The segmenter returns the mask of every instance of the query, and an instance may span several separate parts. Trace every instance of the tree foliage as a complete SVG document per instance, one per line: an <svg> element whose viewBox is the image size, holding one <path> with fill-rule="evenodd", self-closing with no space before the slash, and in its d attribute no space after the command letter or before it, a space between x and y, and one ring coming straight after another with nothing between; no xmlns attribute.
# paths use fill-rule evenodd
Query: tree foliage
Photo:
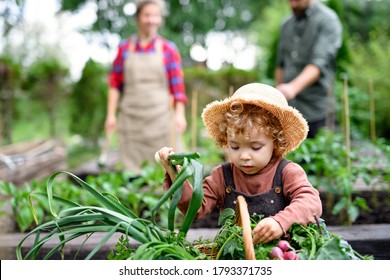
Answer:
<svg viewBox="0 0 390 280"><path fill-rule="evenodd" d="M59 116L57 114L59 107L63 104L66 91L65 84L69 74L69 71L67 67L63 66L62 62L55 58L48 57L37 61L30 66L28 70L27 76L24 82L24 89L28 91L31 95L32 99L38 100L47 114L50 127L50 136L54 137L57 136L57 124Z"/></svg>
<svg viewBox="0 0 390 280"><path fill-rule="evenodd" d="M1 140L4 139L4 142L9 144L12 143L12 124L14 119L16 107L15 100L15 91L18 86L21 76L21 71L20 67L12 58L7 56L2 56L4 57L0 57L0 118L2 121L0 123L0 143L2 142Z"/></svg>
<svg viewBox="0 0 390 280"><path fill-rule="evenodd" d="M0 26L2 26L2 29L0 29L0 33L1 37L6 38L9 33L13 28L15 26L20 23L23 19L24 10L25 4L25 0L0 0Z"/></svg>
<svg viewBox="0 0 390 280"><path fill-rule="evenodd" d="M13 57L9 60L0 60L2 75L12 73L12 84L9 83L9 76L0 80L1 141L11 141L10 134L12 123L16 121L16 105L21 100L30 97L33 104L37 104L47 112L49 121L57 119L59 104L65 100L67 91L73 91L71 104L77 109L71 122L76 123L81 114L85 114L85 119L91 118L95 121L102 117L85 112L85 108L95 110L106 97L102 90L105 86L96 77L101 74L98 70L87 70L92 67L89 61L85 66L83 76L75 85L75 89L71 89L70 84L65 85L68 71L61 64L67 60L66 53L59 53L59 46L45 46L42 30L22 25L26 0L0 0L0 33L2 37L0 44L0 57ZM211 32L225 32L231 35L226 42L227 46L237 36L245 37L246 43L254 44L260 48L256 62L256 78L272 78L273 57L280 21L289 12L287 0L264 0L260 1L246 0L237 1L231 0L181 0L177 1L166 1L169 13L160 34L176 43L184 59L191 62L189 53L192 46L197 44L207 48L206 37ZM377 115L378 135L389 135L389 116L388 112L389 102L387 96L389 86L386 74L388 66L387 57L390 35L389 0L347 0L343 1L327 0L325 2L338 13L343 24L344 31L343 46L339 53L338 63L339 67L338 72L346 72L352 85L359 87L359 93L369 95L368 84L371 80L374 85ZM96 14L96 19L92 26L83 30L85 36L101 37L101 43L110 49L116 48L112 35L125 38L136 31L135 21L133 17L134 0L57 0L60 8L58 12L77 13L83 9L93 9ZM19 35L24 32L22 47L11 40L14 33ZM51 55L57 56L57 65L49 62ZM73 131L82 135L81 128L74 124ZM210 71L204 71L203 83L210 76ZM221 88L224 93L230 90L223 83ZM20 91L19 86L23 82L26 92ZM197 84L187 86L189 93ZM106 73L102 73L100 79L104 81ZM91 106L78 108L90 102ZM55 124L52 124L52 133L55 133ZM5 101L5 97L10 96L12 90L12 97ZM85 102L76 102L85 98ZM93 100L96 96L101 100ZM225 83L230 86L232 81ZM83 119L79 124L85 124Z"/></svg>
<svg viewBox="0 0 390 280"><path fill-rule="evenodd" d="M370 35L372 32L385 34L388 39L390 38L390 17L389 19L390 7L388 0L379 1L359 0L343 0L345 1L340 1L344 7L345 15L344 19L345 23L345 26L350 34L361 42L369 42L371 38Z"/></svg>
<svg viewBox="0 0 390 280"><path fill-rule="evenodd" d="M239 30L243 31L248 28L253 20L260 16L263 8L273 1L267 0L259 1L243 0L239 1L227 0L214 0L212 1L200 0L193 1L185 0L179 1L166 1L169 14L165 20L165 24L161 30L161 34L169 38L175 42L183 56L187 55L191 46L195 43L205 46L205 42L206 34L210 31L235 31ZM96 19L90 31L102 34L109 33L117 34L124 39L136 31L135 22L133 16L125 13L126 9L135 1L116 0L118 1L100 0L61 0L61 10L75 12L81 9L87 5L94 5L96 9ZM102 42L104 44L108 46L109 42Z"/></svg>
<svg viewBox="0 0 390 280"><path fill-rule="evenodd" d="M86 141L91 143L93 146L97 146L99 138L102 134L104 126L104 121L106 109L106 102L107 84L106 79L102 79L106 73L105 67L98 63L90 59L87 62L83 70L82 75L79 81L75 83L70 96L71 102L71 112L70 131L83 137Z"/></svg>

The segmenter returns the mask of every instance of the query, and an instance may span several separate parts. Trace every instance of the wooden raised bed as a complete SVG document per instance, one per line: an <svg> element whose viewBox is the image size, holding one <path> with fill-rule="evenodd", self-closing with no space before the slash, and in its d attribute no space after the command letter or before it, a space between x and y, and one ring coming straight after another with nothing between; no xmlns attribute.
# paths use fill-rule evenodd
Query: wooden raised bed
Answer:
<svg viewBox="0 0 390 280"><path fill-rule="evenodd" d="M341 226L328 226L328 231L343 237L358 252L363 255L370 255L374 257L374 260L390 260L390 224L379 224L377 225L363 225ZM81 237L70 242L66 247L64 252L67 259L72 259L78 251L79 254L77 259L84 259L91 251L104 237L106 233L97 232L88 238L88 242L84 243L86 237ZM15 248L24 236L22 233L9 233L7 234L0 234L0 259L5 260L12 260L16 259ZM191 228L188 233L188 239L193 241L201 237L205 239L210 239L214 238L218 230L217 228ZM106 242L106 243L93 258L95 260L107 260L107 256L114 248L121 234L117 233ZM25 253L32 245L32 239L25 243ZM44 251L50 250L57 241L47 244L48 246ZM139 246L138 242L131 240L131 246ZM55 259L61 259L58 253L52 258ZM83 249L79 251L81 245L83 245Z"/></svg>
<svg viewBox="0 0 390 280"><path fill-rule="evenodd" d="M36 140L13 144L0 147L0 180L4 181L11 182L18 186L23 184L32 180L43 178L51 174L56 171L67 168L66 159L66 150L63 142L53 139L48 140Z"/></svg>

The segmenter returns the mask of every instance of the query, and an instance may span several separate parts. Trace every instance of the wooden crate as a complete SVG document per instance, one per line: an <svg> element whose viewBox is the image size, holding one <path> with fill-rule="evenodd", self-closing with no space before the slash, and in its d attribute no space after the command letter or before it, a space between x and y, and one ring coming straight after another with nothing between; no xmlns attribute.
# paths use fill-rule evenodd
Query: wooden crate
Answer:
<svg viewBox="0 0 390 280"><path fill-rule="evenodd" d="M67 166L65 145L62 141L54 139L47 140L36 140L13 144L0 147L0 180L14 183L15 185L19 186L34 179L40 179L50 175L54 172L60 170L64 170Z"/></svg>

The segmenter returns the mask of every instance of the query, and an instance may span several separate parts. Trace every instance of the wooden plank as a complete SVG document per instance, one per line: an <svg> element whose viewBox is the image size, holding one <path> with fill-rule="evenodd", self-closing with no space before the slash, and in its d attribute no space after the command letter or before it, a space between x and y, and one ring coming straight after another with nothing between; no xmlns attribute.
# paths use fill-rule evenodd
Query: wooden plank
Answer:
<svg viewBox="0 0 390 280"><path fill-rule="evenodd" d="M21 185L32 180L44 178L45 177L56 171L66 169L66 150L64 144L60 141L53 139L42 141L32 141L1 147L0 146L0 151L3 161L0 161L0 180L11 182L17 185ZM7 164L4 159L8 160Z"/></svg>

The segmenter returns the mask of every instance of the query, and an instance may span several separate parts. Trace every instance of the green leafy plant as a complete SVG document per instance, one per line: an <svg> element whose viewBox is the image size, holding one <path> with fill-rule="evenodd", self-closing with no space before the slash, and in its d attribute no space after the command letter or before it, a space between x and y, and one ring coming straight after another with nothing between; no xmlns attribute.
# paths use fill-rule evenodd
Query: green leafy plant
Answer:
<svg viewBox="0 0 390 280"><path fill-rule="evenodd" d="M196 258L191 255L185 248L179 245L166 243L167 242L155 241L156 242L151 242L140 245L134 253L129 259L140 260L195 260Z"/></svg>
<svg viewBox="0 0 390 280"><path fill-rule="evenodd" d="M137 176L130 172L106 172L102 173L97 176L93 176L86 178L86 182L96 189L113 194L127 207L140 217L147 219L151 219L151 209L153 208L164 193L164 191L161 187L164 177L164 172L162 167L156 164L144 164L139 175ZM160 208L155 221L162 226L167 227L166 220L168 213L168 206L166 202Z"/></svg>
<svg viewBox="0 0 390 280"><path fill-rule="evenodd" d="M218 223L221 227L218 231L212 243L213 248L217 253L215 259L218 260L246 260L244 245L243 234L243 228L237 224L236 213L232 208L226 208L221 212ZM273 241L266 244L254 244L254 250L256 259L261 260L269 260L269 254L271 250L277 243L277 241ZM250 224L252 230L263 217L263 215L252 215L250 218Z"/></svg>
<svg viewBox="0 0 390 280"><path fill-rule="evenodd" d="M76 176L68 172L60 171L52 174L47 181L46 193L36 193L29 196L47 196L48 205L53 219L39 225L28 233L20 242L16 249L16 255L18 259L35 259L41 257L43 247L50 241L59 240L48 252L43 254L42 259L51 259L56 252L64 258L64 249L67 243L77 238L85 238L82 246L87 243L89 237L96 232L107 232L101 241L91 250L85 259L91 259L116 232L123 233L114 249L109 255L108 259L160 259L181 260L212 259L200 250L196 243L189 242L186 238L186 234L202 202L203 194L198 188L202 188L202 165L196 160L200 155L192 154L177 154L169 158L173 166L178 165L182 166L170 189L152 210L152 216L167 199L172 197L169 210L176 208L176 193L182 189L185 180L191 180L194 190L190 205L179 231L175 233L172 212L168 217L169 230L163 230L155 223L149 220L140 218L126 207L112 194L105 192L100 192ZM327 232L325 226L318 224L305 226L294 224L288 232L291 238L290 243L299 253L300 259L370 259L359 255L342 238ZM244 250L242 228L236 224L236 212L231 209L225 209L220 216L219 222L221 227L212 243L219 250L217 259L244 259ZM93 196L99 202L99 206L84 206L72 201L53 195L53 190L55 178L64 173L72 177L82 188ZM256 253L256 259L270 259L270 250L281 240L275 240L266 244L256 244L254 248ZM22 248L29 237L35 237L31 248L23 255ZM254 215L250 217L252 230L261 219L262 215ZM132 238L141 244L135 249L131 248L129 241ZM29 199L34 218L38 224L35 208Z"/></svg>
<svg viewBox="0 0 390 280"><path fill-rule="evenodd" d="M111 194L97 191L85 182L69 172L59 171L50 176L47 183L47 196L49 207L54 219L39 225L31 231L21 240L16 249L16 255L18 259L33 259L37 258L43 246L48 242L54 239L58 239L58 244L53 247L48 253L43 256L43 259L50 259L57 251L63 256L62 251L67 243L76 238L83 237L87 240L90 234L97 232L106 232L107 234L95 247L88 255L85 259L91 259L115 232L120 232L129 237L139 242L144 243L155 241L161 241L165 239L164 234L158 226L148 220L140 218L127 208L123 206L117 198ZM53 195L53 186L54 180L58 175L66 173L79 183L81 187L95 197L101 206L83 206L79 204ZM35 236L34 242L32 247L23 257L22 250L22 245L31 236ZM57 212L53 204L54 200L66 206L61 211ZM35 215L33 204L29 204L32 208L34 217Z"/></svg>
<svg viewBox="0 0 390 280"><path fill-rule="evenodd" d="M193 192L188 209L185 215L181 226L179 232L182 236L186 236L187 233L203 200L203 165L196 160L201 156L197 153L183 153L179 154L172 154L168 157L173 168L175 171L177 165L182 166L176 177L172 185L169 189L152 209L152 218L154 218L156 212L164 203L170 199L168 217L168 229L172 232L174 229L175 214L176 212L178 203L181 198L185 180L188 180L192 182Z"/></svg>
<svg viewBox="0 0 390 280"><path fill-rule="evenodd" d="M110 260L124 260L130 258L132 251L129 238L122 235L122 236L119 237L119 239L116 244L114 249L110 251L107 257Z"/></svg>
<svg viewBox="0 0 390 280"><path fill-rule="evenodd" d="M174 215L172 211L173 207L171 204L168 219L169 231L162 230L156 223L149 220L140 218L132 211L125 207L113 194L106 192L100 192L90 185L73 174L65 171L58 171L49 177L46 187L46 193L30 193L29 202L35 221L39 224L32 197L47 197L48 206L53 219L39 225L28 233L20 242L16 249L17 259L36 259L42 251L43 246L54 239L58 239L58 243L47 253L42 258L49 259L58 251L64 259L63 250L66 244L76 238L85 238L85 244L92 233L103 232L107 233L88 255L85 259L91 259L116 232L124 233L125 239L120 239L116 247L120 253L111 253L110 257L117 259L130 254L126 250L127 246L126 239L132 238L144 245L139 250L147 251L148 255L135 252L135 256L148 256L152 258L165 253L167 257L178 258L191 257L189 253L180 250L172 243L172 236L176 235L174 231ZM175 240L183 240L189 228L202 201L203 196L202 179L203 181L202 165L195 160L200 156L194 152L189 154L176 154L170 158L172 165L180 164L182 168L172 186L173 191L166 193L152 210L153 217L155 217L155 212L163 205L170 195L182 187L184 180L192 178L194 189L193 199ZM53 195L54 179L61 174L66 174L71 177L86 191L98 201L99 206L84 205ZM33 247L23 256L22 247L26 240L35 235ZM152 250L156 250L161 253L148 254ZM171 256L172 252L177 252L177 256ZM62 206L56 209L55 205ZM172 205L176 207L178 203ZM182 257L178 257L181 252Z"/></svg>
<svg viewBox="0 0 390 280"><path fill-rule="evenodd" d="M348 242L341 237L327 231L326 226L323 220L319 219L317 224L311 223L305 226L294 223L291 227L289 231L292 246L296 249L300 260L368 260L373 259L372 256L362 256L353 249Z"/></svg>
<svg viewBox="0 0 390 280"><path fill-rule="evenodd" d="M42 192L42 186L36 182L33 182L22 187L18 187L13 184L8 182L0 181L0 194L6 198L2 201L2 205L8 203L11 205L12 214L5 211L1 212L2 216L12 215L14 219L15 223L15 230L18 230L23 233L31 229L34 225L34 217L31 211L29 204L29 196L34 192ZM45 215L49 211L46 202L39 197L38 197L34 204L36 208L36 220L43 222Z"/></svg>
<svg viewBox="0 0 390 280"><path fill-rule="evenodd" d="M374 157L362 154L362 150L363 144L353 145L349 154L348 153L345 144L345 140L343 135L324 130L313 139L308 139L293 153L289 154L288 157L302 166L307 173L314 187L325 192L331 203L325 207L332 207L328 210L334 215L340 217L340 221L345 221L351 225L358 217L361 211L371 211L365 199L359 196L359 192L353 186L362 178L368 185L377 181L378 173L383 171L375 171L377 166L388 166L388 158L383 158L383 154L387 150L381 149L382 156L379 156L381 152L377 150L377 155ZM350 158L351 164L349 168L347 159ZM366 146L367 150L372 150L372 146L370 147Z"/></svg>
<svg viewBox="0 0 390 280"><path fill-rule="evenodd" d="M161 186L164 176L162 169L158 164L150 164L143 167L139 176L134 180L128 180L134 175L126 171L118 172L102 172L96 175L92 174L85 177L85 182L98 191L114 194L122 203L139 217L147 219L151 217L151 210L161 197L163 193ZM23 233L28 231L36 225L28 201L30 196L36 213L38 222L41 223L53 218L47 202L46 183L49 177L38 180L34 180L21 186L17 186L8 182L0 181L0 193L3 204L10 203L12 212L10 213L4 211L0 212L2 216L13 215L16 225L15 229ZM57 176L54 191L54 195L72 201L77 201L80 205L98 206L99 202L95 197L81 188L77 182L73 180L71 176ZM156 220L162 224L166 223L166 218L168 211L167 204L163 204L159 210ZM61 207L60 204L54 207ZM55 200L53 203L58 204Z"/></svg>
<svg viewBox="0 0 390 280"><path fill-rule="evenodd" d="M310 223L307 225L293 224L288 231L288 240L291 245L290 249L297 254L299 260L370 260L373 256L363 256L358 253L341 237L335 234L328 232L324 220L318 218L317 223ZM221 214L219 221L221 227L218 231L212 243L213 248L218 252L215 259L220 260L245 260L243 236L243 231L242 227L238 226L236 222L236 215L234 209L224 209ZM280 238L264 244L254 244L255 255L257 260L273 260L271 252L274 247L278 245L280 241L287 240L284 238ZM260 215L253 215L250 217L251 223L252 230L263 217Z"/></svg>

